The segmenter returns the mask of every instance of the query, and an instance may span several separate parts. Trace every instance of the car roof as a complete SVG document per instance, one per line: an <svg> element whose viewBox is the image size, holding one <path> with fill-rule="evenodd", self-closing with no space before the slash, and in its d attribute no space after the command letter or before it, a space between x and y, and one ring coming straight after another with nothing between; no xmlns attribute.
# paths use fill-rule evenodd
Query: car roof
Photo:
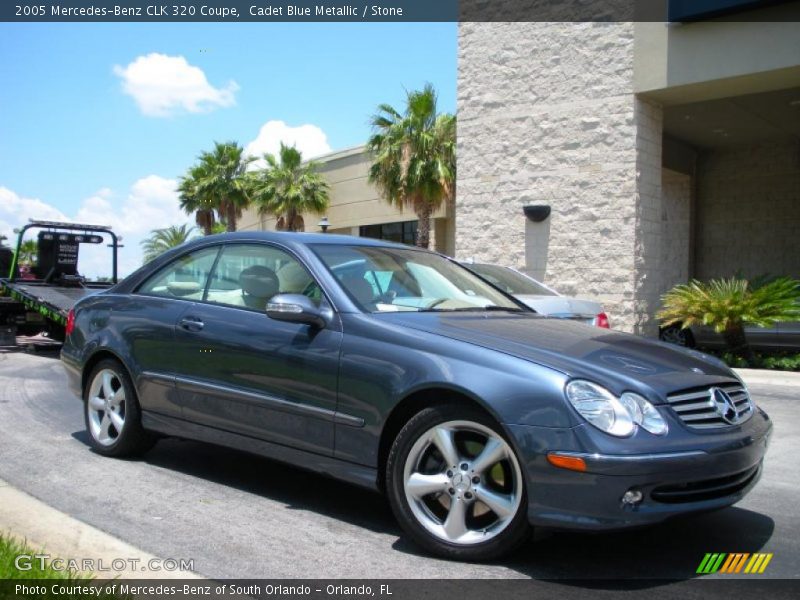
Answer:
<svg viewBox="0 0 800 600"><path fill-rule="evenodd" d="M200 239L206 242L217 241L221 242L234 241L262 241L277 242L289 245L303 245L320 244L358 246L383 247L391 248L424 250L425 249L407 245L370 238L329 233L284 232L251 230L253 231L241 231L205 236Z"/></svg>

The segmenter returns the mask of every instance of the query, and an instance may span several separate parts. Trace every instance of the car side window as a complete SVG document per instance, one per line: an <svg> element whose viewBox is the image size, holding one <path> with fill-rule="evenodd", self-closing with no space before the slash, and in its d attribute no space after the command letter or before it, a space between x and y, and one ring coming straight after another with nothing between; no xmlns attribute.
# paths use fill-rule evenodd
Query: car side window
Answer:
<svg viewBox="0 0 800 600"><path fill-rule="evenodd" d="M322 298L321 290L313 278L302 264L295 258L281 249L267 245L236 244L225 247L212 274L206 298L207 302L255 310L264 311L270 298L280 293L304 294L319 305Z"/></svg>
<svg viewBox="0 0 800 600"><path fill-rule="evenodd" d="M219 246L196 251L182 256L170 263L148 279L137 289L138 293L197 301L202 299L208 278L219 251Z"/></svg>

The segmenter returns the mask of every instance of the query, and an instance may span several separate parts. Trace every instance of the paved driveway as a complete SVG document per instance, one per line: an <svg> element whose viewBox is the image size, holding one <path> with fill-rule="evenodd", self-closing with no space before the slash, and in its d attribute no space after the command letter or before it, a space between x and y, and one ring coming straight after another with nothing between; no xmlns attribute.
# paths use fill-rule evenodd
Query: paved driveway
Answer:
<svg viewBox="0 0 800 600"><path fill-rule="evenodd" d="M769 412L776 425L764 477L758 487L738 506L640 531L599 535L543 533L508 560L488 566L447 562L420 555L415 547L403 539L383 498L353 487L245 454L192 442L164 440L142 460L124 461L101 458L88 449L79 401L66 391L63 371L55 355L33 355L17 352L0 354L0 478L59 509L160 557L194 558L196 571L213 578L373 578L530 578L543 579L620 577L690 579L705 552L774 552L766 576L800 578L800 481L796 467L800 451L800 400L797 389L761 385L752 389L755 400ZM638 587L666 593L662 583L643 580Z"/></svg>

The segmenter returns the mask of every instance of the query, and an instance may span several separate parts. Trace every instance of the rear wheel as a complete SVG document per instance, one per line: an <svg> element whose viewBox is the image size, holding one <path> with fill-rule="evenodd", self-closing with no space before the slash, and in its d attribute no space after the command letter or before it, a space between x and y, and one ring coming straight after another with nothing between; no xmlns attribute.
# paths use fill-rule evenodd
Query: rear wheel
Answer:
<svg viewBox="0 0 800 600"><path fill-rule="evenodd" d="M391 449L387 463L387 490L392 508L401 525L414 541L437 555L462 560L489 560L510 552L527 538L530 528L526 518L527 506L524 477L516 454L496 423L479 409L456 404L449 404L426 408L411 419L398 435Z"/></svg>
<svg viewBox="0 0 800 600"><path fill-rule="evenodd" d="M142 428L139 406L134 387L125 369L116 360L106 359L97 364L89 378L89 383L84 392L84 403L85 423L92 447L99 453L107 456L122 457L139 455L150 449L156 439Z"/></svg>

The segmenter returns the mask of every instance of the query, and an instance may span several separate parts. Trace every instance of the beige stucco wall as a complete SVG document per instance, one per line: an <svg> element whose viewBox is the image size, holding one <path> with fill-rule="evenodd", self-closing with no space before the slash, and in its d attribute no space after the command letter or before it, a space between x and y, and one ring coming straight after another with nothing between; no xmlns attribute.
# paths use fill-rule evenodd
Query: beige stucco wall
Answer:
<svg viewBox="0 0 800 600"><path fill-rule="evenodd" d="M664 104L684 103L791 87L800 77L800 4L794 3L745 13L750 21L736 22L707 21L681 24L641 22L635 24L635 49L634 92L645 94Z"/></svg>
<svg viewBox="0 0 800 600"><path fill-rule="evenodd" d="M395 222L416 220L416 214L409 208L400 208L390 204L383 199L376 187L368 182L368 171L372 161L363 146L333 153L314 159L319 165L319 171L327 180L330 185L330 206L325 215L303 214L306 231L319 231L318 224L322 216L327 216L330 224L329 232L335 233L357 235L360 226ZM452 255L453 239L452 208L444 206L433 214L431 247ZM272 216L261 217L255 209L251 208L244 213L238 226L238 230L275 230L276 218Z"/></svg>
<svg viewBox="0 0 800 600"><path fill-rule="evenodd" d="M660 228L661 176L661 108L656 104L640 101L633 93L634 23L461 23L459 28L458 151L459 156L456 246L456 255L505 264L537 273L563 293L597 299L604 303L615 326L625 330L651 333L655 331L649 315L637 307L643 298L652 304L657 295L657 286L644 276L661 257L661 241L653 242L646 234ZM528 204L551 204L553 213L542 226L529 224L521 208Z"/></svg>
<svg viewBox="0 0 800 600"><path fill-rule="evenodd" d="M763 144L735 149L707 151L700 154L698 165L697 232L696 238L697 252L696 274L699 279L733 276L739 271L747 278L767 274L800 277L800 142L784 144Z"/></svg>

